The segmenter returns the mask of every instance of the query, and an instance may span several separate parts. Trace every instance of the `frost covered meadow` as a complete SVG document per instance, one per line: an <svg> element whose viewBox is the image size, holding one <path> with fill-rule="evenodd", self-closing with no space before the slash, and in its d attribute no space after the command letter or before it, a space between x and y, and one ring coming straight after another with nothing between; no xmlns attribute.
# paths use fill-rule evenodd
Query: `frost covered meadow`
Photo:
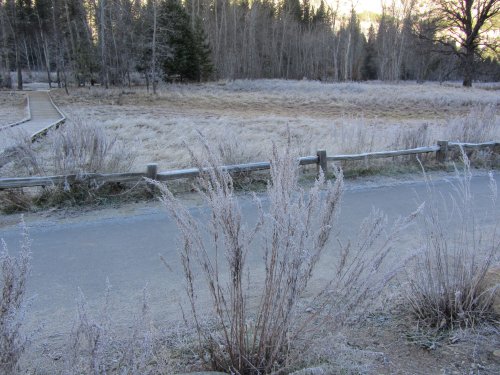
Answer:
<svg viewBox="0 0 500 375"><path fill-rule="evenodd" d="M324 83L313 81L258 80L237 80L195 85L168 85L161 88L156 96L150 95L143 89L117 89L105 90L98 88L73 90L68 97L62 90L55 93L53 97L70 118L76 118L102 126L110 135L115 135L136 153L134 169L142 170L145 163L158 162L161 169L189 166L189 159L185 144L193 144L199 130L212 142L220 143L227 150L225 163L269 160L272 141L281 144L286 140L287 127L290 130L295 148L300 155L314 154L317 149L326 149L329 154L350 153L419 146L407 143L433 143L439 139L467 141L480 141L498 139L500 132L500 119L497 113L500 104L499 85L486 85L467 90L457 84L375 83Z"/></svg>
<svg viewBox="0 0 500 375"><path fill-rule="evenodd" d="M257 80L234 80L192 85L177 84L161 86L156 96L142 88L117 88L105 90L99 87L72 89L68 95L62 90L53 90L51 95L70 120L63 128L70 133L62 136L67 141L79 133L99 132L105 151L115 159L128 161L119 169L114 161L107 167L86 172L101 172L142 171L147 163L158 162L160 170L190 167L190 157L185 145L190 145L196 151L196 140L200 131L211 144L218 144L225 164L264 161L270 160L272 144L284 145L289 130L294 154L304 156L315 154L317 149L326 149L329 155L400 149L433 145L439 140L474 142L497 140L500 135L500 120L497 112L500 105L499 84L478 84L476 88L466 89L455 83L433 83L417 84L413 82L397 83L324 83L316 81ZM55 166L59 162L53 147L60 142L54 132L47 137L30 146L30 166L3 167L2 175L9 176L75 173ZM12 121L25 117L23 109L12 111L22 100L22 96L2 92L0 104L0 113L10 113L2 118ZM19 140L26 139L27 135L19 134ZM16 133L15 127L9 133Z"/></svg>
<svg viewBox="0 0 500 375"><path fill-rule="evenodd" d="M0 128L5 125L7 125L23 119L27 116L27 112L25 108L25 103L24 94L12 91L8 92L2 91L0 94Z"/></svg>

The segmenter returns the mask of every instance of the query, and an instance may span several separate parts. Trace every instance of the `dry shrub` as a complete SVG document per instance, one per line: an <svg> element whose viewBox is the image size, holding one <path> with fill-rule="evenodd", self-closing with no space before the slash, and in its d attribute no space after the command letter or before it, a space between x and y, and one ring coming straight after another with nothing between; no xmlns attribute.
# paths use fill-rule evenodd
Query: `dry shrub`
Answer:
<svg viewBox="0 0 500 375"><path fill-rule="evenodd" d="M466 142L479 143L494 140L496 133L495 131L499 124L496 118L496 106L489 104L491 105L480 105L473 107L467 115L463 117L452 119L448 125L448 139L452 141Z"/></svg>
<svg viewBox="0 0 500 375"><path fill-rule="evenodd" d="M473 107L468 114L463 117L451 120L448 126L448 139L452 141L476 143L495 141L498 135L498 129L500 129L500 123L496 115L496 107L491 104L482 106L480 105ZM471 150L467 151L467 157L472 161L475 166L490 168L495 168L499 163L498 151L491 149ZM460 151L454 151L451 157L460 158Z"/></svg>
<svg viewBox="0 0 500 375"><path fill-rule="evenodd" d="M18 172L16 173L18 176L23 173L27 175L37 175L41 176L46 175L45 170L47 166L44 165L44 159L39 154L34 143L33 143L29 134L25 132L20 131L16 133L15 132L16 142L15 146L9 149L9 162L13 160L14 170ZM19 171L24 171L20 173Z"/></svg>
<svg viewBox="0 0 500 375"><path fill-rule="evenodd" d="M252 161L252 155L249 154L246 147L240 141L241 137L233 130L228 128L224 130L224 134L216 133L213 140L213 144L217 144L217 151L221 158L221 162L225 165L231 165L242 164L247 163ZM196 133L199 135L199 132Z"/></svg>
<svg viewBox="0 0 500 375"><path fill-rule="evenodd" d="M418 126L418 127L409 129L405 128L400 129L397 133L391 149L397 150L410 149L429 146L432 144L429 133L429 124L425 123ZM408 164L418 162L424 162L435 159L434 153L429 153L425 154L416 154L400 156L393 158L393 162L400 164L404 163Z"/></svg>
<svg viewBox="0 0 500 375"><path fill-rule="evenodd" d="M53 133L51 141L52 155L54 165L54 169L57 174L77 174L115 172L124 172L129 170L134 160L134 156L130 149L123 144L118 142L116 137L111 137L107 135L103 129L94 123L85 121L80 118L76 118L69 124L59 131Z"/></svg>
<svg viewBox="0 0 500 375"><path fill-rule="evenodd" d="M20 371L19 365L20 359L29 344L29 337L22 332L22 328L27 307L26 292L26 285L31 267L31 240L29 239L26 227L23 222L23 238L21 242L21 250L17 258L9 254L6 243L2 240L2 245L3 249L0 253L0 263L1 271L0 286L1 290L0 311L0 373L5 374L12 374Z"/></svg>
<svg viewBox="0 0 500 375"><path fill-rule="evenodd" d="M23 170L29 175L67 175L74 174L83 176L90 173L126 172L130 169L135 158L132 147L127 147L114 136L109 136L98 124L76 117L56 130L49 133L48 138L45 142L47 151L36 149L29 136L21 134L17 143L14 161L17 167Z"/></svg>
<svg viewBox="0 0 500 375"><path fill-rule="evenodd" d="M22 189L9 189L5 190L0 190L0 210L5 213L10 214L17 212L23 212L29 210L32 206L32 197Z"/></svg>
<svg viewBox="0 0 500 375"><path fill-rule="evenodd" d="M109 308L109 287L108 285L106 296L106 301L100 317L93 319L89 314L85 298L80 289L77 301L77 321L71 335L71 342L65 360L67 374L92 373L97 374L106 372L108 364L106 360L112 350L111 345L112 339L110 330L111 321L108 310Z"/></svg>
<svg viewBox="0 0 500 375"><path fill-rule="evenodd" d="M500 242L496 234L496 223L494 229L480 226L474 212L475 206L470 187L471 176L469 162L463 151L464 168L459 177L459 181L455 186L449 202L444 198L432 194L426 208L423 223L422 248L409 267L409 289L407 297L411 311L424 326L437 329L444 329L462 327L472 327L480 323L493 318L492 301L498 285L491 289L486 286L485 277L490 266L497 260ZM490 176L493 208L496 200L496 189L495 180Z"/></svg>
<svg viewBox="0 0 500 375"><path fill-rule="evenodd" d="M155 346L154 333L148 300L147 288L144 289L142 302L138 313L135 318L132 330L127 332L125 336L118 334L116 328L112 323L110 298L111 288L108 281L106 290L105 299L102 309L99 314L92 314L81 290L77 301L77 318L69 338L69 342L64 355L64 374L104 374L109 373L139 375L154 373L167 373L165 363L155 358Z"/></svg>
<svg viewBox="0 0 500 375"><path fill-rule="evenodd" d="M342 127L338 132L334 134L334 138L339 144L340 149L334 153L345 154L355 154L374 151L375 134L372 129L366 127L366 121L362 118L357 118L353 125L348 127ZM347 118L339 120L348 123L353 121L353 119Z"/></svg>
<svg viewBox="0 0 500 375"><path fill-rule="evenodd" d="M231 177L220 168L220 159L207 143L202 142L204 151L201 157L192 156L197 168L205 168L199 180L199 192L209 210L208 217L198 220L176 199L166 186L156 183L163 193L162 200L177 224L180 234L181 257L187 284L186 288L189 301L189 314L185 314L186 323L191 317L197 329L199 355L211 369L241 374L268 373L288 368L301 360L300 352L307 351L313 338L342 325L367 303L373 301L391 275L380 271L390 247L391 241L411 219L400 219L387 234L386 217L377 211L361 227L362 236L355 242L337 246L330 241L340 205L343 188L343 178L341 170L335 170L335 182L326 182L322 174L309 191L305 191L297 185L298 164L290 154L290 141L284 154L273 148L271 179L267 192L269 208L264 211L259 200L255 198L258 215L257 223L251 226L244 220ZM302 299L324 251L331 251L337 260L331 271L331 277L315 296L306 301ZM205 312L197 297L202 293L208 297L212 308L212 324L207 326L204 322ZM262 257L263 261L259 269L248 270L247 257ZM304 303L311 307L304 312Z"/></svg>
<svg viewBox="0 0 500 375"><path fill-rule="evenodd" d="M422 124L416 128L412 129L403 129L398 131L394 144L394 149L410 149L432 145L429 134L429 126L426 122L426 124ZM414 154L412 157L415 158Z"/></svg>
<svg viewBox="0 0 500 375"><path fill-rule="evenodd" d="M135 158L133 147L127 147L114 136L110 136L94 122L86 122L78 117L56 130L50 132L43 145L34 144L28 135L19 133L16 147L11 150L14 169L19 176L21 170L27 175L45 176L52 175L76 175L70 184L67 180L60 186L52 186L44 187L39 194L33 197L22 193L11 193L3 194L0 198L11 211L30 207L25 201L34 200L36 204L46 205L73 204L96 202L108 193L122 193L122 188L120 184L108 184L104 186L86 176L92 173L116 173L129 171Z"/></svg>

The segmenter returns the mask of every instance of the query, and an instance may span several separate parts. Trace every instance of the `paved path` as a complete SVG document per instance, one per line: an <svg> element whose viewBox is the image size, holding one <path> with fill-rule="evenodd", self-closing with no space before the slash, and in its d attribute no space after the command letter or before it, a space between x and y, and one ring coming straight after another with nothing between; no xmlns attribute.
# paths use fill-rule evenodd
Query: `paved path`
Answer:
<svg viewBox="0 0 500 375"><path fill-rule="evenodd" d="M61 119L61 115L52 104L47 91L32 91L27 93L30 100L31 120L11 128L0 130L0 155L2 150L15 145L21 134L30 136Z"/></svg>
<svg viewBox="0 0 500 375"><path fill-rule="evenodd" d="M92 218L80 219L56 218L28 220L33 241L33 270L29 285L29 295L36 295L31 310L31 317L45 321L44 332L49 335L69 329L75 313L75 300L78 288L82 289L91 306L99 306L107 277L113 287L112 299L115 321L129 323L139 306L143 288L147 283L151 294L151 307L155 319L179 319L178 296L184 296L184 281L176 245L177 228L159 206L140 209L122 209L104 218L96 215ZM344 196L340 221L339 230L353 237L362 220L371 210L373 206L384 210L390 219L411 213L426 196L426 186L423 182L407 184L348 190ZM477 211L480 219L483 212L491 208L490 192L486 175L473 178L472 190L477 199ZM414 247L420 232L414 227L408 229L395 249L394 261L409 253ZM0 237L5 239L12 253L16 252L20 237L18 228L12 224L1 226L6 217L0 217ZM332 271L331 266L336 254L326 254L318 268L318 277L327 277ZM241 201L243 214L250 221L255 220L256 211L250 199L243 197ZM254 273L262 269L260 252L256 249L248 258L250 268ZM446 194L451 190L448 181L441 180L436 182L436 191ZM193 206L192 211L198 216L206 214L206 208ZM170 272L160 261L158 254L162 254L171 267ZM500 223L500 209L493 213ZM496 175L496 181L500 186L500 177ZM486 228L492 221L483 223Z"/></svg>

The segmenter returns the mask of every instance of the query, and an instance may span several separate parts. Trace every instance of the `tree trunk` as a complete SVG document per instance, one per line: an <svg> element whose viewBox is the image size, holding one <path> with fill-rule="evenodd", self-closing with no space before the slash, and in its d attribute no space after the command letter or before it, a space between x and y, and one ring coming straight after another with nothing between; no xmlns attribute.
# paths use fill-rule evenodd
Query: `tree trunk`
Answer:
<svg viewBox="0 0 500 375"><path fill-rule="evenodd" d="M105 0L101 0L100 5L100 31L101 63L101 73L102 77L101 80L107 90L109 86L108 74L108 70L106 58L105 27L105 6L106 8Z"/></svg>
<svg viewBox="0 0 500 375"><path fill-rule="evenodd" d="M12 88L12 83L10 71L10 64L8 46L8 37L6 27L6 21L4 17L4 10L6 6L1 0L0 3L0 21L2 36L2 62L3 78L2 85L7 88Z"/></svg>
<svg viewBox="0 0 500 375"><path fill-rule="evenodd" d="M472 84L474 72L474 51L469 49L468 49L465 56L464 57L463 61L464 67L463 69L464 73L463 86L466 87L472 87Z"/></svg>
<svg viewBox="0 0 500 375"><path fill-rule="evenodd" d="M153 94L157 95L156 94L157 89L156 78L156 43L157 21L157 7L156 0L153 0L153 30L152 51L152 82Z"/></svg>
<svg viewBox="0 0 500 375"><path fill-rule="evenodd" d="M11 12L10 17L11 17L10 22L11 29L12 33L14 48L15 60L15 64L17 72L17 89L22 91L23 87L23 82L21 62L20 39L16 15L17 13L16 2L12 1L10 3Z"/></svg>
<svg viewBox="0 0 500 375"><path fill-rule="evenodd" d="M28 44L27 46L26 38L23 38L23 45L25 53L26 58L26 62L28 71L28 77L31 77L32 75L32 67L30 64L30 54L28 50Z"/></svg>
<svg viewBox="0 0 500 375"><path fill-rule="evenodd" d="M50 88L52 88L52 83L50 71L50 62L49 49L46 40L45 40L43 32L41 32L41 36L43 45L43 49L45 65L47 76L49 87Z"/></svg>
<svg viewBox="0 0 500 375"><path fill-rule="evenodd" d="M21 63L21 59L19 47L17 43L17 39L14 40L15 44L15 58L16 62L17 78L17 89L19 90L23 90L23 81Z"/></svg>

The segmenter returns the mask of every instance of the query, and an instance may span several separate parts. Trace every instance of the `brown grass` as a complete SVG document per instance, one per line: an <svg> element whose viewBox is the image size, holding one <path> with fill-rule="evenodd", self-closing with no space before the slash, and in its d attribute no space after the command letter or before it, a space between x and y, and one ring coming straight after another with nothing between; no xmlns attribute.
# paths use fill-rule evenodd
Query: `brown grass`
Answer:
<svg viewBox="0 0 500 375"><path fill-rule="evenodd" d="M147 163L158 162L162 170L189 166L190 157L183 145L187 143L194 149L199 146L196 141L197 131L202 131L211 143L218 143L220 139L237 138L239 155L252 161L265 161L271 158L273 142L281 147L286 144L287 129L290 129L295 148L301 151L302 156L314 154L317 149L325 149L331 154L354 152L379 151L392 148L405 133L416 133L425 125L430 143L458 134L448 134L453 119L463 117L476 107L490 106L496 112L499 102L495 92L475 88L470 91L436 84L417 85L410 83L393 84L377 83L372 84L356 83L325 84L316 82L301 81L258 80L214 83L199 85L172 85L162 88L157 96L148 95L143 89L124 90L83 89L74 91L68 96L61 93L56 94L56 101L69 114L85 118L102 126L105 130L135 149L138 156L133 169L142 170ZM498 117L494 115L493 138L500 138Z"/></svg>

